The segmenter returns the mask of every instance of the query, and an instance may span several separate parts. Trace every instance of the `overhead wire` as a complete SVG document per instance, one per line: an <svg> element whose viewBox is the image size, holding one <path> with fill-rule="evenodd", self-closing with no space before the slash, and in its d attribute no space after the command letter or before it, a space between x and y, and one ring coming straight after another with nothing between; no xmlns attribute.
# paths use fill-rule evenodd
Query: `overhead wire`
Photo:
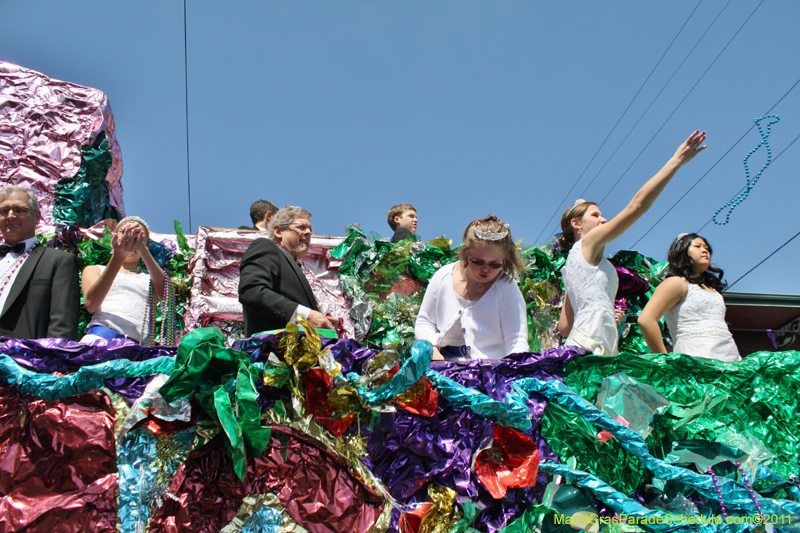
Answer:
<svg viewBox="0 0 800 533"><path fill-rule="evenodd" d="M190 162L189 129L189 103L188 80L188 62L187 29L187 9L186 0L184 0L184 45L185 75L185 105L186 127L186 147L187 169L187 190L188 204L189 226L189 233L193 233L192 218L191 195Z"/></svg>
<svg viewBox="0 0 800 533"><path fill-rule="evenodd" d="M677 33L644 81L606 137L589 162L568 191L542 229L537 237L535 242L537 242L555 216L556 216L562 206L593 162L628 111L646 84L679 36L689 21L702 3L703 0L699 0L693 11L689 15Z"/></svg>
<svg viewBox="0 0 800 533"><path fill-rule="evenodd" d="M635 129L681 68L699 45L714 25L730 4L732 0L729 0L706 29L690 50L685 56L681 62L661 88L616 148L603 165L598 171L583 191L580 196L584 195L595 181L630 135Z"/></svg>
<svg viewBox="0 0 800 533"><path fill-rule="evenodd" d="M751 13L734 34L691 88L684 97L667 118L625 171L617 180L614 184L600 201L602 203L614 189L652 142L690 95L700 82L714 65L721 56L755 13L764 2L764 0L762 0Z"/></svg>
<svg viewBox="0 0 800 533"><path fill-rule="evenodd" d="M733 287L737 283L742 279L752 272L769 259L773 256L779 251L800 235L800 230L797 233L777 248L771 253L766 257L732 283L726 288L726 291Z"/></svg>
<svg viewBox="0 0 800 533"><path fill-rule="evenodd" d="M723 155L677 200L667 210L643 235L628 248L632 249L658 225L697 185L738 145L756 125L754 124L747 129L737 141L733 143ZM764 115L768 114L784 100L800 82L799 77L789 89Z"/></svg>

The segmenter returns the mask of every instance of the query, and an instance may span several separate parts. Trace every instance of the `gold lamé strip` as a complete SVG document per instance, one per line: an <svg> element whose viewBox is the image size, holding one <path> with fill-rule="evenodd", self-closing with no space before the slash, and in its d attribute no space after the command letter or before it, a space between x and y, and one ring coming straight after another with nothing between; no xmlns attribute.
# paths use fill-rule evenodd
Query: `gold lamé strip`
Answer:
<svg viewBox="0 0 800 533"><path fill-rule="evenodd" d="M454 511L455 505L456 493L451 489L436 485L430 485L428 489L429 498L432 505L422 518L418 533L448 533L451 529L458 521Z"/></svg>

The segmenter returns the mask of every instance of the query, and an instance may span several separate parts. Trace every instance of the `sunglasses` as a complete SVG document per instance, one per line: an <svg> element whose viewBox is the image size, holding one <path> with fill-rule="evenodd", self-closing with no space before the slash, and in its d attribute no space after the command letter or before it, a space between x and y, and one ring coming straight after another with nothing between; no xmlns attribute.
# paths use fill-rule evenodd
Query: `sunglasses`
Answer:
<svg viewBox="0 0 800 533"><path fill-rule="evenodd" d="M480 268L484 266L489 266L487 267L493 270L499 269L503 267L503 263L493 262L487 263L486 261L477 259L470 258L469 261L475 266Z"/></svg>

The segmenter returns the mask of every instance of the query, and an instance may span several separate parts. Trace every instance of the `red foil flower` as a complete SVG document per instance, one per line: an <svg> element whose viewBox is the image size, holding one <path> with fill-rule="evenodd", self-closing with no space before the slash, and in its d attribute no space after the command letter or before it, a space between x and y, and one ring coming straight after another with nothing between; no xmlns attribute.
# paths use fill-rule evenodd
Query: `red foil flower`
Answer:
<svg viewBox="0 0 800 533"><path fill-rule="evenodd" d="M334 417L334 408L329 404L328 399L331 389L332 377L326 373L323 369L316 368L310 370L303 375L304 384L306 389L306 398L307 408L315 417L319 424L326 428L337 437L340 437L348 428L355 417L354 413L349 414L342 417Z"/></svg>
<svg viewBox="0 0 800 533"><path fill-rule="evenodd" d="M479 479L496 500L505 497L508 488L535 487L540 457L536 442L525 435L513 429L500 426L493 426L493 442L492 446L479 452L475 461L475 471Z"/></svg>
<svg viewBox="0 0 800 533"><path fill-rule="evenodd" d="M434 389L431 381L426 376L422 376L419 381L408 390L396 397L393 401L395 404L403 408L412 414L430 417L435 415L438 405L438 392ZM388 372L392 375L396 374L399 370L401 366L397 366Z"/></svg>

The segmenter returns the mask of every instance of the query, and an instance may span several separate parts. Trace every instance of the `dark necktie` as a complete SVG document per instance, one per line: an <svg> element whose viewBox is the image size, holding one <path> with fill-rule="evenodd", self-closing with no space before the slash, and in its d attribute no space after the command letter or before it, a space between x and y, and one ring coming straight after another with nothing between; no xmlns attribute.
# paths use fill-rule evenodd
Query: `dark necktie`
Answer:
<svg viewBox="0 0 800 533"><path fill-rule="evenodd" d="M26 242L21 242L17 244L12 246L2 244L4 245L0 245L0 258L4 258L9 252L13 252L19 254L25 250L26 246Z"/></svg>

